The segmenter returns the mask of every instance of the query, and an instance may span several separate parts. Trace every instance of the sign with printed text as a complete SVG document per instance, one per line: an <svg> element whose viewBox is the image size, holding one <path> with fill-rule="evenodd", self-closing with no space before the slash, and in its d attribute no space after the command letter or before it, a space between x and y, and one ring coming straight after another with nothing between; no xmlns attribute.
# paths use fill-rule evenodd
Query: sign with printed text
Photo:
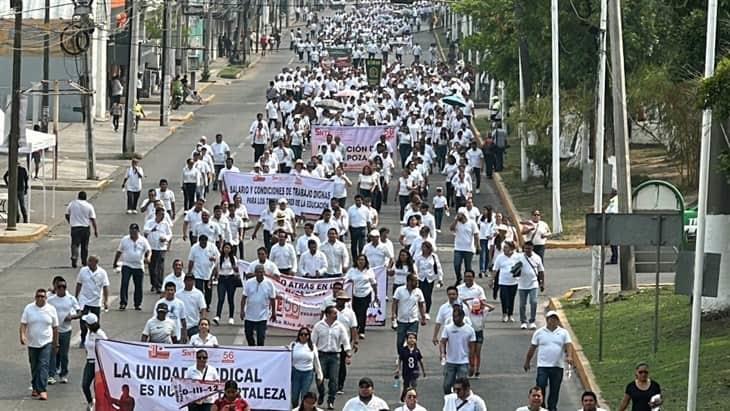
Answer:
<svg viewBox="0 0 730 411"><path fill-rule="evenodd" d="M344 277L312 278L284 275L266 275L276 286L277 298L276 308L277 316L275 323L269 320L269 325L274 327L293 330L297 330L302 327L311 327L321 319L322 305L326 298L332 295L332 287L335 282L344 282ZM384 326L387 312L383 300L377 303L373 301L368 309L367 326ZM377 282L378 296L385 296L387 287L387 275L384 267L374 267L373 271ZM251 273L256 262L239 261L239 271L243 284L246 280L246 273Z"/></svg>
<svg viewBox="0 0 730 411"><path fill-rule="evenodd" d="M183 401L175 391L181 387L174 382L186 378L187 369L195 364L197 347L178 345L169 345L109 340L99 340L96 344L97 366L95 385L97 411L110 411L123 409L153 411L172 410L180 408L178 400ZM215 367L218 372L220 382L235 380L241 390L241 396L248 402L252 409L283 410L291 409L290 389L291 367L291 352L283 347L206 347L209 365ZM217 389L213 385L210 390Z"/></svg>
<svg viewBox="0 0 730 411"><path fill-rule="evenodd" d="M384 135L391 148L395 147L396 141L396 128L389 126L355 127L334 126L312 126L311 135L312 154L315 155L320 146L325 143L328 135L339 136L346 150L346 155L344 161L346 170L353 171L360 171L364 165L368 164L368 161L375 148L381 136Z"/></svg>
<svg viewBox="0 0 730 411"><path fill-rule="evenodd" d="M298 215L320 215L323 209L330 207L330 201L333 197L334 187L333 181L312 177L287 174L255 175L246 173L228 173L224 174L224 181L230 198L239 193L249 215L260 216L268 207L269 200L278 200L286 197L290 208Z"/></svg>

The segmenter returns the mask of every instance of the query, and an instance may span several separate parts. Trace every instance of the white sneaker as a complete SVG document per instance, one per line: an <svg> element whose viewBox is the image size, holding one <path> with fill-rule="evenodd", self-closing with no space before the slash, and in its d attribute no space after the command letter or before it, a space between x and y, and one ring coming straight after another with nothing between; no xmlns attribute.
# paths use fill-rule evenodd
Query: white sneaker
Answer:
<svg viewBox="0 0 730 411"><path fill-rule="evenodd" d="M513 316L509 316L509 322L513 323L514 321L515 323L515 320Z"/></svg>
<svg viewBox="0 0 730 411"><path fill-rule="evenodd" d="M67 376L64 376L60 378L60 383L63 384L67 384L69 381Z"/></svg>
<svg viewBox="0 0 730 411"><path fill-rule="evenodd" d="M529 324L529 329L533 330L537 328L536 324L534 322Z"/></svg>
<svg viewBox="0 0 730 411"><path fill-rule="evenodd" d="M441 229L437 229L436 231L437 233L441 233L442 232Z"/></svg>
<svg viewBox="0 0 730 411"><path fill-rule="evenodd" d="M126 210L126 214L132 214L132 210Z"/></svg>
<svg viewBox="0 0 730 411"><path fill-rule="evenodd" d="M219 325L220 317L216 316L217 317L214 317L212 321L216 326Z"/></svg>
<svg viewBox="0 0 730 411"><path fill-rule="evenodd" d="M432 320L431 319L430 315L427 313L425 315L425 319L428 321Z"/></svg>
<svg viewBox="0 0 730 411"><path fill-rule="evenodd" d="M48 385L52 385L56 384L57 381L56 381L55 377L48 377L47 382Z"/></svg>
<svg viewBox="0 0 730 411"><path fill-rule="evenodd" d="M132 214L138 214L138 210L132 210Z"/></svg>
<svg viewBox="0 0 730 411"><path fill-rule="evenodd" d="M229 318L228 323L229 325L233 325L235 324L235 320L233 318Z"/></svg>
<svg viewBox="0 0 730 411"><path fill-rule="evenodd" d="M508 317L505 313L502 317L502 322L505 323L508 321Z"/></svg>
<svg viewBox="0 0 730 411"><path fill-rule="evenodd" d="M480 194L480 190L478 187L476 190L476 194Z"/></svg>
<svg viewBox="0 0 730 411"><path fill-rule="evenodd" d="M522 323L520 327L522 330L523 328L523 330L528 328L528 327L527 323Z"/></svg>

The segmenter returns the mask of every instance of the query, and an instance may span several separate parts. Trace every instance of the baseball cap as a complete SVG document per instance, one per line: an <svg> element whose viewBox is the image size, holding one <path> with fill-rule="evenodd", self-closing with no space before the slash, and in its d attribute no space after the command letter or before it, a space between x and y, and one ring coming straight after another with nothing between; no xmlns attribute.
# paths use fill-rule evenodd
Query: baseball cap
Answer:
<svg viewBox="0 0 730 411"><path fill-rule="evenodd" d="M278 201L279 204L288 204L288 203L287 199L282 197Z"/></svg>
<svg viewBox="0 0 730 411"><path fill-rule="evenodd" d="M89 325L98 323L98 319L97 315L92 312L89 312L81 317L81 320L85 322L85 323Z"/></svg>
<svg viewBox="0 0 730 411"><path fill-rule="evenodd" d="M157 312L169 312L168 307L166 303L159 303L156 309Z"/></svg>
<svg viewBox="0 0 730 411"><path fill-rule="evenodd" d="M380 232L377 230L371 230L369 234L369 236L374 237L378 237L380 236Z"/></svg>
<svg viewBox="0 0 730 411"><path fill-rule="evenodd" d="M551 316L559 317L557 312L553 310L549 310L545 315L545 318L553 317Z"/></svg>
<svg viewBox="0 0 730 411"><path fill-rule="evenodd" d="M129 228L130 230L134 229L139 231L139 225L137 223L134 223L130 224Z"/></svg>
<svg viewBox="0 0 730 411"><path fill-rule="evenodd" d="M358 387L366 386L369 387L374 387L374 384L371 378L367 377L364 377L359 380Z"/></svg>
<svg viewBox="0 0 730 411"><path fill-rule="evenodd" d="M351 299L349 295L343 290L342 290L336 294L336 300L349 300Z"/></svg>

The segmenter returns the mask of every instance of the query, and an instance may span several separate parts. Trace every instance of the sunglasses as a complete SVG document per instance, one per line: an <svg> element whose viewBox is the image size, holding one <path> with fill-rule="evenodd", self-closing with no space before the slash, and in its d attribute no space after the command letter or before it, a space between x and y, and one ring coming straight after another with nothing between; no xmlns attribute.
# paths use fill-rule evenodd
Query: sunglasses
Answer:
<svg viewBox="0 0 730 411"><path fill-rule="evenodd" d="M645 370L641 370L636 372L639 374L649 374L649 371Z"/></svg>
<svg viewBox="0 0 730 411"><path fill-rule="evenodd" d="M298 334L300 336L308 336L311 334L309 333L303 332Z"/></svg>
<svg viewBox="0 0 730 411"><path fill-rule="evenodd" d="M46 295L36 295L35 298L46 298Z"/></svg>
<svg viewBox="0 0 730 411"><path fill-rule="evenodd" d="M67 285L65 284L57 284L56 287L59 288L67 288Z"/></svg>
<svg viewBox="0 0 730 411"><path fill-rule="evenodd" d="M208 356L197 356L197 359L208 359Z"/></svg>

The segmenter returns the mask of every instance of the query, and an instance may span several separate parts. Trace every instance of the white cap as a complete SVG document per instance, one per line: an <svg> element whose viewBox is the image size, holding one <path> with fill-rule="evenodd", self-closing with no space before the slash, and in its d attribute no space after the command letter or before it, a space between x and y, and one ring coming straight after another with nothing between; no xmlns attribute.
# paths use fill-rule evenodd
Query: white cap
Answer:
<svg viewBox="0 0 730 411"><path fill-rule="evenodd" d="M545 317L546 319L552 316L559 317L558 313L552 309L545 314Z"/></svg>
<svg viewBox="0 0 730 411"><path fill-rule="evenodd" d="M92 312L90 312L81 317L81 319L88 325L94 324L98 323L98 319L97 315Z"/></svg>
<svg viewBox="0 0 730 411"><path fill-rule="evenodd" d="M370 231L369 236L374 237L380 237L380 232L377 230L375 229Z"/></svg>

